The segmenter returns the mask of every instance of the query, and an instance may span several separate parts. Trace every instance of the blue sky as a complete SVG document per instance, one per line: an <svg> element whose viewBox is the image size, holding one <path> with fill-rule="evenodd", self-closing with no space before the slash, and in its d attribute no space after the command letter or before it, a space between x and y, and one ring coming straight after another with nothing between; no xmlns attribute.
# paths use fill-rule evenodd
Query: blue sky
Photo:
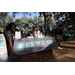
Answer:
<svg viewBox="0 0 75 75"><path fill-rule="evenodd" d="M35 16L39 16L39 12L33 13L35 12L31 12L31 16L28 14L24 14L27 16L25 17L31 18L29 17L33 18ZM24 17L23 13L18 13L17 15L16 13L15 19ZM9 15L12 15L12 12L9 12ZM53 16L53 14L51 15ZM43 16L42 18L44 18ZM52 17L52 18L53 18L54 17Z"/></svg>
<svg viewBox="0 0 75 75"><path fill-rule="evenodd" d="M35 12L31 12L31 16L27 14L26 13L26 17L28 17L29 19L29 17L33 18L35 16L39 16L39 12L33 13ZM19 18L24 17L23 13L18 13L17 15L16 13L15 19ZM12 12L9 12L9 15L12 15Z"/></svg>

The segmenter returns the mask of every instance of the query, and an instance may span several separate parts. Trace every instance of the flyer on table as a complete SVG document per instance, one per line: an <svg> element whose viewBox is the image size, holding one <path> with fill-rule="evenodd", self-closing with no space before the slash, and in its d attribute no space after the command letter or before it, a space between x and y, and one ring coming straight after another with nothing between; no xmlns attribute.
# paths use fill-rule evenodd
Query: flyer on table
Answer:
<svg viewBox="0 0 75 75"><path fill-rule="evenodd" d="M5 38L3 34L0 34L0 62L3 62L7 61L8 57L7 51L6 42Z"/></svg>

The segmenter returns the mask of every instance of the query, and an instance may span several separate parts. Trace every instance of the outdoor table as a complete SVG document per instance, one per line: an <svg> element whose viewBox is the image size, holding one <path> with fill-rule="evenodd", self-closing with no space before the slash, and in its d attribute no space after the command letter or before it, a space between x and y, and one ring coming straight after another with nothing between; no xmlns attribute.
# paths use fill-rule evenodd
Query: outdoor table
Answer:
<svg viewBox="0 0 75 75"><path fill-rule="evenodd" d="M45 37L43 38L29 38L19 39L15 39L14 42L13 47L14 51L12 52L11 53L8 59L9 60L13 58L15 58L22 55L33 53L45 50L51 49L57 47L58 47L58 43L57 43L55 38L53 37Z"/></svg>

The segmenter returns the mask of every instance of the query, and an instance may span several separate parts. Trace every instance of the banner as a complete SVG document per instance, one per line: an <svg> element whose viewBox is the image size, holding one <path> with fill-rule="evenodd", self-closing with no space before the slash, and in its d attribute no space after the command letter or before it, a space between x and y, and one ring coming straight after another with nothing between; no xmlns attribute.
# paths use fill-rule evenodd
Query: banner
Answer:
<svg viewBox="0 0 75 75"><path fill-rule="evenodd" d="M23 55L27 54L41 51L54 48L57 47L58 47L58 43L56 41L54 37L47 37L45 38L39 38L35 39L37 38L33 38L19 39L15 39L14 42L13 46L14 50L11 54L9 58L9 59L17 57Z"/></svg>
<svg viewBox="0 0 75 75"><path fill-rule="evenodd" d="M6 42L3 34L0 34L0 62L4 62L7 61L8 57L7 51Z"/></svg>

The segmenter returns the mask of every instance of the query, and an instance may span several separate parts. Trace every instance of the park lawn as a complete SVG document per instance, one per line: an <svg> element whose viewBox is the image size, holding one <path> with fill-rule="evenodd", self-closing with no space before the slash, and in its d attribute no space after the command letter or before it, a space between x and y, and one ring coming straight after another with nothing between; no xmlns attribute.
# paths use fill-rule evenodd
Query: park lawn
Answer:
<svg viewBox="0 0 75 75"><path fill-rule="evenodd" d="M57 57L70 52L73 51L75 51L75 40L70 40L69 42L67 41L63 41L61 42L61 46L63 49L62 50L58 50L56 47L53 52L51 50L47 50L39 52L34 53L21 56L17 58L11 59L10 63L11 62L44 62L56 57Z"/></svg>

